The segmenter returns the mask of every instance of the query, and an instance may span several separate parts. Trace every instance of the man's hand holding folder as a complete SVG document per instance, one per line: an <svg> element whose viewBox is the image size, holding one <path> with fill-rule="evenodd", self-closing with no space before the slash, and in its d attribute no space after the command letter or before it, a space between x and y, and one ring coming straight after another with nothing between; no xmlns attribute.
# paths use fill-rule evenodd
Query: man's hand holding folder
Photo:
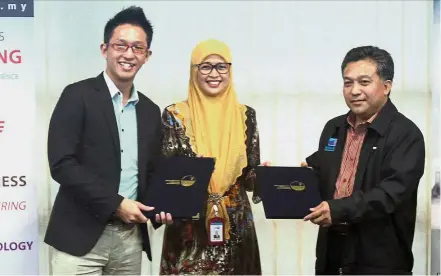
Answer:
<svg viewBox="0 0 441 276"><path fill-rule="evenodd" d="M315 207L310 209L312 213L306 216L305 216L304 220L306 221L310 221L315 224L321 226L325 227L329 227L332 223L332 221L330 209L328 202L324 201L322 201L319 205Z"/></svg>
<svg viewBox="0 0 441 276"><path fill-rule="evenodd" d="M117 216L127 223L145 223L149 220L143 215L142 211L147 211L145 212L151 211L155 209L154 207L147 206L139 202L133 200L127 199L123 199L116 213ZM160 214L156 214L156 222L164 224L172 224L173 222L171 214L162 212Z"/></svg>

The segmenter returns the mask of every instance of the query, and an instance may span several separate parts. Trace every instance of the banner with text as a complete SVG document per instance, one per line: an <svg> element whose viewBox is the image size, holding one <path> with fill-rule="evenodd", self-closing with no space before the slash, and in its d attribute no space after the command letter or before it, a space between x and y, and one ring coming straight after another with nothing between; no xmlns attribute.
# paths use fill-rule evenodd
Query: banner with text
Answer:
<svg viewBox="0 0 441 276"><path fill-rule="evenodd" d="M32 0L24 1L0 0L0 274L12 274L16 275L31 274L39 274L38 265L38 229L37 204L37 190L32 178L33 169L33 144L36 101L34 71L32 59L34 44L33 18L34 14L34 4Z"/></svg>

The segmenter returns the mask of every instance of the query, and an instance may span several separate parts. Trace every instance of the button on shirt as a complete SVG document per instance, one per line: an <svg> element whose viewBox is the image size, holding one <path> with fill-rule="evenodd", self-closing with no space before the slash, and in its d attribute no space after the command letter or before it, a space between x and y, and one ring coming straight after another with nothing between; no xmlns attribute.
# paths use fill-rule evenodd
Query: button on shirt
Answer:
<svg viewBox="0 0 441 276"><path fill-rule="evenodd" d="M373 116L366 122L357 126L355 124L355 116L351 113L347 119L349 126L347 133L346 141L343 154L339 175L336 182L336 187L334 195L334 198L337 199L348 197L352 194L359 160L360 155L364 139L367 133L367 128L369 124L371 124L376 117L377 113Z"/></svg>
<svg viewBox="0 0 441 276"><path fill-rule="evenodd" d="M121 153L121 175L119 189L118 193L126 198L135 200L137 199L138 177L138 155L137 122L136 109L135 107L139 100L138 94L133 85L130 97L125 105L123 105L123 95L116 86L107 74L108 73L104 72L104 78L109 89L114 109L119 135Z"/></svg>

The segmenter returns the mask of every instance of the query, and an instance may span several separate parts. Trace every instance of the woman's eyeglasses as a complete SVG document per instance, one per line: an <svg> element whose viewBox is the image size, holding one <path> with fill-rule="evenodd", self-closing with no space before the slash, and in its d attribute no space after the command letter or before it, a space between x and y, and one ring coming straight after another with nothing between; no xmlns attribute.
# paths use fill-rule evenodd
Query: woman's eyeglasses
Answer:
<svg viewBox="0 0 441 276"><path fill-rule="evenodd" d="M194 65L195 66L197 66L200 73L204 75L209 75L212 71L214 68L220 74L224 74L228 73L232 64L233 63L223 63L211 64L207 62L203 63Z"/></svg>

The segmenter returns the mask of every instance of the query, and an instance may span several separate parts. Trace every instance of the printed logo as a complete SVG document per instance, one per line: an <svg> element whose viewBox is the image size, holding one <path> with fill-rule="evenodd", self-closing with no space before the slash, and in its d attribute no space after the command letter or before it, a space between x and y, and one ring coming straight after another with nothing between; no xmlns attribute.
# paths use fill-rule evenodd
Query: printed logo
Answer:
<svg viewBox="0 0 441 276"><path fill-rule="evenodd" d="M299 181L296 180L289 183L289 185L274 185L274 188L275 186L277 190L290 190L298 192L305 191L306 187L306 186L303 182Z"/></svg>
<svg viewBox="0 0 441 276"><path fill-rule="evenodd" d="M335 148L337 144L337 140L339 139L335 138L329 138L327 146L325 146L324 150L327 151L331 152L335 151Z"/></svg>
<svg viewBox="0 0 441 276"><path fill-rule="evenodd" d="M1 120L0 121L0 133L2 133L4 129L5 121Z"/></svg>
<svg viewBox="0 0 441 276"><path fill-rule="evenodd" d="M195 184L196 180L196 178L195 177L191 175L186 175L188 176L184 176L182 179L178 180L165 180L165 183L169 185L180 185L185 187L189 187Z"/></svg>

